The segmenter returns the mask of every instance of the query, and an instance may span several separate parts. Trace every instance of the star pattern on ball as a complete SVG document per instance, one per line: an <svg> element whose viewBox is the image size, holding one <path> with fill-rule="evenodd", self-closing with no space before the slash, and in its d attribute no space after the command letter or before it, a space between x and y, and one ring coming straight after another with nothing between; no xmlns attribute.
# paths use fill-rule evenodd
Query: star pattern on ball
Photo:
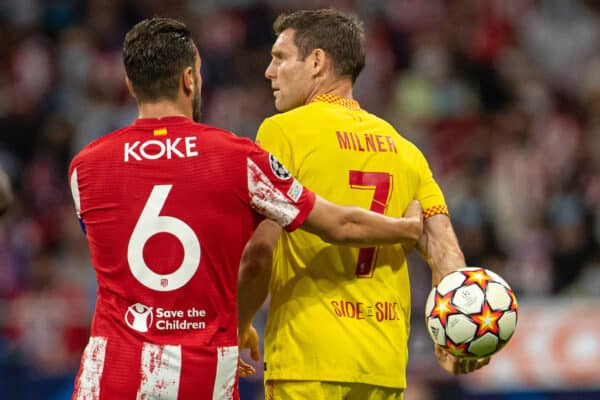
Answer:
<svg viewBox="0 0 600 400"><path fill-rule="evenodd" d="M475 283L480 286L484 291L487 287L488 282L493 279L482 269L476 269L478 270L466 271L461 272L467 277L463 284L466 285L473 283Z"/></svg>
<svg viewBox="0 0 600 400"><path fill-rule="evenodd" d="M515 294L512 290L508 289L507 288L507 293L508 293L511 299L511 303L509 309L513 311L517 311L518 310L518 306Z"/></svg>
<svg viewBox="0 0 600 400"><path fill-rule="evenodd" d="M436 291L434 302L434 306L430 316L439 318L439 319L443 326L445 326L447 322L447 319L450 314L454 314L458 312L457 308L451 303L453 292L451 292L443 296L438 292Z"/></svg>
<svg viewBox="0 0 600 400"><path fill-rule="evenodd" d="M493 311L487 302L484 305L481 313L472 315L471 318L478 326L478 330L475 336L480 336L488 332L498 335L499 331L498 321L503 314L503 311Z"/></svg>
<svg viewBox="0 0 600 400"><path fill-rule="evenodd" d="M468 345L467 343L461 344L454 344L450 339L446 339L446 347L448 351L457 357L463 357L469 355L468 349Z"/></svg>

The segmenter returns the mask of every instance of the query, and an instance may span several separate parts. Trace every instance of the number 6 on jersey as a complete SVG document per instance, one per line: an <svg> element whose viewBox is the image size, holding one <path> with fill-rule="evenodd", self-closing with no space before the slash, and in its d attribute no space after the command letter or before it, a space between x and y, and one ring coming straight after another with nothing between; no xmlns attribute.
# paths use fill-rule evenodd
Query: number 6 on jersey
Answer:
<svg viewBox="0 0 600 400"><path fill-rule="evenodd" d="M159 215L169 195L172 185L155 185L143 209L129 240L127 255L129 267L133 275L140 283L149 288L158 291L172 291L178 289L188 283L200 265L200 244L196 235L190 226L178 218L169 216ZM158 274L150 269L145 262L143 255L144 246L151 237L159 233L167 233L176 237L182 245L184 253L181 265L173 272L169 274Z"/></svg>

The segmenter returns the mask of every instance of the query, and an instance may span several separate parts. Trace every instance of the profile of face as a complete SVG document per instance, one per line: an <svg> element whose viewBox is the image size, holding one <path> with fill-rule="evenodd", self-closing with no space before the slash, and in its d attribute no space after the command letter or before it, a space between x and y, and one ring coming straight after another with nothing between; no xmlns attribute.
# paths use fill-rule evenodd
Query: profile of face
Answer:
<svg viewBox="0 0 600 400"><path fill-rule="evenodd" d="M282 112L290 110L305 104L309 96L314 79L310 65L310 56L302 60L298 48L294 42L295 31L291 28L285 30L279 34L271 50L272 59L265 72L265 77L271 81L271 86L275 100L275 106L278 111Z"/></svg>

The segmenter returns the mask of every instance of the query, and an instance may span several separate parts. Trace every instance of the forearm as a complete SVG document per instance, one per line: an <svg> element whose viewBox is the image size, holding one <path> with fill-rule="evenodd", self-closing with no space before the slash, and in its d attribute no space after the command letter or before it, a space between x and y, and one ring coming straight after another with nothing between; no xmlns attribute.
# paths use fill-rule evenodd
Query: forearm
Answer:
<svg viewBox="0 0 600 400"><path fill-rule="evenodd" d="M282 230L274 223L270 221L264 221L259 226L253 236L248 243L242 255L238 283L238 326L241 331L250 325L254 316L264 302L268 294L273 260L273 251Z"/></svg>
<svg viewBox="0 0 600 400"><path fill-rule="evenodd" d="M340 229L339 237L334 239L338 239L340 244L363 246L367 245L388 244L398 243L399 240L416 240L422 232L418 218L393 218L380 214L374 214L358 207L348 210L343 224Z"/></svg>
<svg viewBox="0 0 600 400"><path fill-rule="evenodd" d="M415 241L420 237L422 229L422 220L420 204L416 201L411 203L404 218L394 218L379 214L357 207L344 207L336 205L318 197L315 206L302 226L303 229L316 234L328 243L359 246L369 246L398 243L407 240Z"/></svg>
<svg viewBox="0 0 600 400"><path fill-rule="evenodd" d="M242 268L240 274L238 285L238 325L240 332L247 328L251 324L254 317L266 299L269 291L269 285L271 273L271 268L263 268L257 273L244 273ZM263 258L263 262L266 264L270 262Z"/></svg>
<svg viewBox="0 0 600 400"><path fill-rule="evenodd" d="M424 221L423 228L423 234L417 243L418 250L424 258L432 270L432 284L437 284L442 277L450 272L462 267L466 266L465 258L459 245L458 240L450 222L449 216L438 214Z"/></svg>

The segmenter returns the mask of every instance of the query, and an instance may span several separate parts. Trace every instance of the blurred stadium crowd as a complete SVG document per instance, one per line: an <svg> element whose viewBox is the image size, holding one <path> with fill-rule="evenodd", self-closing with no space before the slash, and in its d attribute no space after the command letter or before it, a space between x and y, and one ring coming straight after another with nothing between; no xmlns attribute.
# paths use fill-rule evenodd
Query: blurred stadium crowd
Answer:
<svg viewBox="0 0 600 400"><path fill-rule="evenodd" d="M273 39L271 23L279 12L301 8L332 6L357 13L365 22L367 30L367 65L357 83L354 95L364 108L384 117L425 152L449 202L452 218L469 264L492 268L511 283L520 300L563 295L600 298L600 4L595 1L532 0L377 0L365 1L269 0L168 0L1 0L0 5L0 164L11 178L17 201L0 223L0 389L11 398L66 399L87 338L96 284L84 237L76 221L66 177L69 160L84 144L135 119L136 105L126 92L120 50L125 32L139 19L156 15L182 18L193 30L203 59L203 122L223 127L243 136L253 137L262 119L275 112L269 84L263 76ZM430 352L430 342L422 323L422 305L430 285L429 270L416 257L411 266L413 285L413 371L419 372L419 352ZM261 378L242 383L242 393L250 399ZM411 399L442 399L441 395L414 392Z"/></svg>

